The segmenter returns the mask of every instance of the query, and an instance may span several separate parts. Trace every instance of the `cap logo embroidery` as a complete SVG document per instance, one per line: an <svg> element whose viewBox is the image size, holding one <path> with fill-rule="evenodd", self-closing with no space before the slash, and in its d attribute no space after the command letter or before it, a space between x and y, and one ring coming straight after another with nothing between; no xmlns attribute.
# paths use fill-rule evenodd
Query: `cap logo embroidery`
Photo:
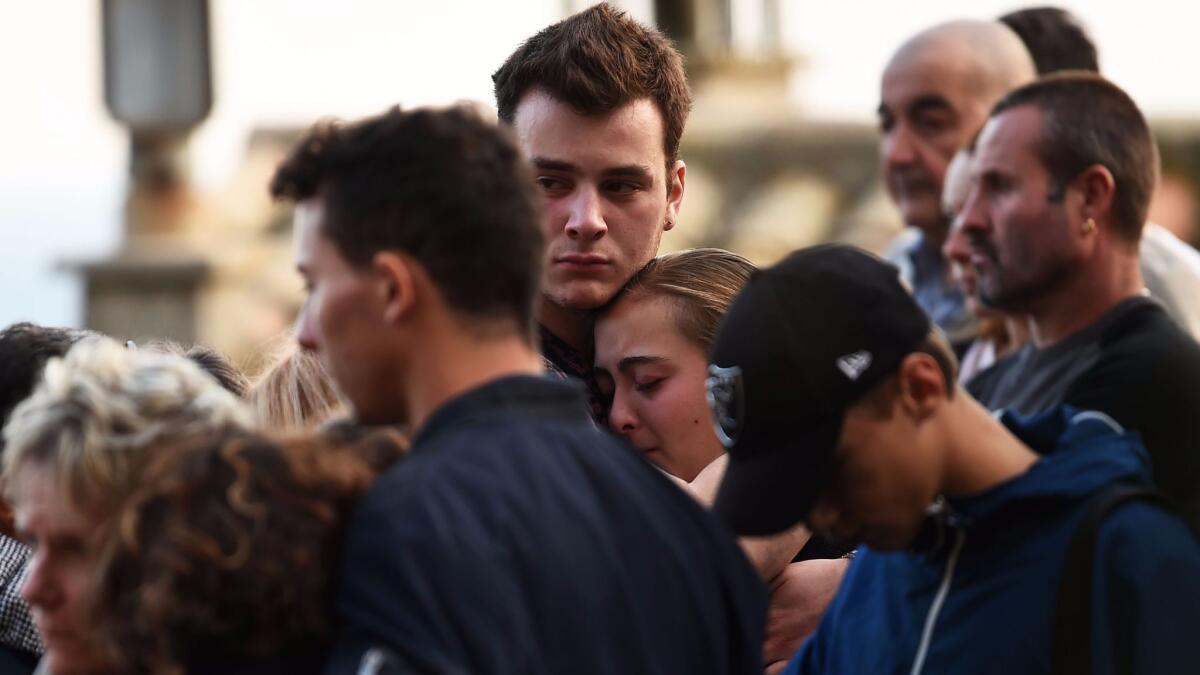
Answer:
<svg viewBox="0 0 1200 675"><path fill-rule="evenodd" d="M845 355L837 359L837 366L850 380L856 381L859 377L870 365L872 361L872 356L870 352L864 350Z"/></svg>
<svg viewBox="0 0 1200 675"><path fill-rule="evenodd" d="M742 376L742 369L736 366L726 367L709 365L709 377L705 380L706 398L712 413L715 433L724 447L729 448L735 444L743 424L744 402Z"/></svg>

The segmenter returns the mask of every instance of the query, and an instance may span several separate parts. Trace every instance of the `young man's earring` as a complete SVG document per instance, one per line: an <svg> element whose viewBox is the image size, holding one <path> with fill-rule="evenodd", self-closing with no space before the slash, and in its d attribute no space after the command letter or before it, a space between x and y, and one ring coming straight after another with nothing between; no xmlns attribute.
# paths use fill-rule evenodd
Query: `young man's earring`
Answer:
<svg viewBox="0 0 1200 675"><path fill-rule="evenodd" d="M1096 231L1096 224L1093 218L1089 217L1083 224L1081 229L1084 234L1090 234Z"/></svg>

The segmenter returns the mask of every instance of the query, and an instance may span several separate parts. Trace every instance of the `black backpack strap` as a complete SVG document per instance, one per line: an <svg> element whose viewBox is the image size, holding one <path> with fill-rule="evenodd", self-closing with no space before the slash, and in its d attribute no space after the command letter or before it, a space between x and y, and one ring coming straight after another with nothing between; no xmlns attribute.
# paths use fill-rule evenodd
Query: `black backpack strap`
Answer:
<svg viewBox="0 0 1200 675"><path fill-rule="evenodd" d="M1131 501L1145 501L1154 503L1173 513L1177 511L1170 501L1153 487L1143 486L1118 485L1105 489L1089 499L1082 519L1074 530L1067 550L1056 600L1050 670L1055 675L1090 675L1092 652L1092 595L1095 551L1100 527L1111 512L1119 506Z"/></svg>

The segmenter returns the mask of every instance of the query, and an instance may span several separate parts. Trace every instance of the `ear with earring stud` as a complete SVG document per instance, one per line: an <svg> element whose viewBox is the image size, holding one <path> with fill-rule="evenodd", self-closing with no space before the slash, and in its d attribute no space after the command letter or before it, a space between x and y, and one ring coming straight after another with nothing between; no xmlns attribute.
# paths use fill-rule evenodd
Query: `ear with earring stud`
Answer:
<svg viewBox="0 0 1200 675"><path fill-rule="evenodd" d="M1084 234L1091 234L1096 231L1097 227L1094 219L1090 217L1082 225L1081 229Z"/></svg>

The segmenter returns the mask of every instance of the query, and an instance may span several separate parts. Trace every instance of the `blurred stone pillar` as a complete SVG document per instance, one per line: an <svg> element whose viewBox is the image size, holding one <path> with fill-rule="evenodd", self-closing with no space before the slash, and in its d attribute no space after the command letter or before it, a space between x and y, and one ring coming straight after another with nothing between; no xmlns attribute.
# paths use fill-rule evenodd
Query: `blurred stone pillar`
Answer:
<svg viewBox="0 0 1200 675"><path fill-rule="evenodd" d="M130 180L124 212L124 238L112 258L76 265L86 281L86 326L121 338L165 337L190 343L197 338L196 319L200 293L209 276L209 264L201 250L189 242L197 217L197 200L192 191L188 167L187 140L192 130L207 117L212 105L208 12L208 0L102 0L105 100L109 112L130 131Z"/></svg>

